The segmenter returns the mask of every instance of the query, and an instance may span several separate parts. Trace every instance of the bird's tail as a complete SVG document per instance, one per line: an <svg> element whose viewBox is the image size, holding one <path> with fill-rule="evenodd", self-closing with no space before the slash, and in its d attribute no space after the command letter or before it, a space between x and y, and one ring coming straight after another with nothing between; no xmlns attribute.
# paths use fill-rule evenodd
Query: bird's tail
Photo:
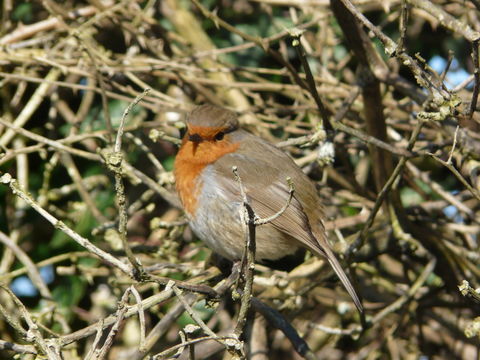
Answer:
<svg viewBox="0 0 480 360"><path fill-rule="evenodd" d="M355 290L340 264L335 256L332 251L328 248L322 250L326 252L326 257L328 261L339 278L347 291L351 297L355 305L360 313L363 313L363 307L359 298Z"/></svg>

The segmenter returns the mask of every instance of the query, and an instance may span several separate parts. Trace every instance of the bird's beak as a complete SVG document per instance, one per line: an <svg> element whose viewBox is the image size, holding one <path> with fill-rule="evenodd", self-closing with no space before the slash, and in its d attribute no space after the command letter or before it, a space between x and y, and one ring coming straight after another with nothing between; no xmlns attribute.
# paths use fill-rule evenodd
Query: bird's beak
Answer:
<svg viewBox="0 0 480 360"><path fill-rule="evenodd" d="M193 145L192 152L194 156L195 154L199 144L198 142L193 142Z"/></svg>
<svg viewBox="0 0 480 360"><path fill-rule="evenodd" d="M188 136L188 140L192 142L193 147L192 150L194 156L195 154L198 146L203 140L203 139L199 134L193 133L195 134L189 134Z"/></svg>

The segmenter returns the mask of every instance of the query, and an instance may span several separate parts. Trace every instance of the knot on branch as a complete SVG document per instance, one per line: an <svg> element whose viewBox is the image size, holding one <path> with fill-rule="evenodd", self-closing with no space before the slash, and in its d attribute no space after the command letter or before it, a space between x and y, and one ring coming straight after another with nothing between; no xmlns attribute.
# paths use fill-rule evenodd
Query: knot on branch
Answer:
<svg viewBox="0 0 480 360"><path fill-rule="evenodd" d="M109 149L103 149L99 152L108 168L108 169L116 173L120 173L121 171L121 166L123 162L123 153L120 151L113 151Z"/></svg>

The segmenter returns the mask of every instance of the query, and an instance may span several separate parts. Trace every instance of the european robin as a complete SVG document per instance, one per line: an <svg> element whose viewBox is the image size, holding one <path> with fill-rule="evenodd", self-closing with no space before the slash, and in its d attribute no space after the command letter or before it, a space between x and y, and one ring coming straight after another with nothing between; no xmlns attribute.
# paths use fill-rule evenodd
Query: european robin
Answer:
<svg viewBox="0 0 480 360"><path fill-rule="evenodd" d="M279 262L295 255L301 249L305 248L317 255L322 256L328 261L352 298L357 308L362 312L362 305L352 285L328 244L324 223L321 202L314 185L289 156L265 140L240 128L237 117L233 112L211 105L202 105L194 109L187 118L186 123L187 130L175 161L176 188L193 232L216 253L232 261L241 260L245 247L244 233L245 229L240 216L243 204L240 186L232 171L233 166L237 167L247 197L252 208L257 216L264 218L274 215L284 206L289 196L289 186L285 178L290 177L295 189L292 200L284 212L272 222L256 227L256 261L268 265L273 262Z"/></svg>

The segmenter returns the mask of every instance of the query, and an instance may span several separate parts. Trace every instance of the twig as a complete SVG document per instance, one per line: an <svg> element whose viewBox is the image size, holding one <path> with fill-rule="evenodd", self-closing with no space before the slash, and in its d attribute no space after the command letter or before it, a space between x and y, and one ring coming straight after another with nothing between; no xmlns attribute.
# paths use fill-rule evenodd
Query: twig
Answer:
<svg viewBox="0 0 480 360"><path fill-rule="evenodd" d="M442 186L439 183L432 180L427 173L421 171L417 168L411 163L407 163L407 167L412 173L414 178L419 178L430 186L432 189L449 203L458 208L459 210L464 212L470 216L474 216L474 211L466 205L460 200L456 199L456 197L449 192L444 190Z"/></svg>
<svg viewBox="0 0 480 360"><path fill-rule="evenodd" d="M8 311L0 302L0 313L3 317L8 325L9 325L14 329L16 333L25 338L27 337L27 331L23 328L21 323L17 320L18 314L15 312L13 315L11 311ZM0 288L5 285L2 283L0 283Z"/></svg>
<svg viewBox="0 0 480 360"><path fill-rule="evenodd" d="M73 148L65 145L58 141L52 140L17 126L6 121L2 118L0 118L0 124L5 126L17 133L22 135L37 142L48 145L56 149L61 151L65 151L74 155L82 157L90 160L97 161L101 161L101 157L97 154L78 149ZM6 135L7 133L3 134Z"/></svg>
<svg viewBox="0 0 480 360"><path fill-rule="evenodd" d="M251 300L255 266L256 238L256 230L255 215L254 211L249 203L241 178L238 172L238 168L234 165L232 168L235 178L239 185L243 205L240 217L246 228L244 229L245 238L244 242L245 246L244 254L242 258L242 268L245 279L245 283L242 296L241 297L241 303L236 325L234 331L235 336L239 337L242 333L247 319L247 315Z"/></svg>
<svg viewBox="0 0 480 360"><path fill-rule="evenodd" d="M59 77L61 73L59 69L51 69L45 79L46 81L41 84L35 91L28 102L23 108L21 112L13 122L10 127L0 138L0 147L5 147L16 134L16 129L21 128L31 117L40 105L44 98L47 94L51 87L49 81L54 81ZM6 124L2 122L3 125L8 126Z"/></svg>
<svg viewBox="0 0 480 360"><path fill-rule="evenodd" d="M229 336L217 336L214 338L210 336L205 336L207 337L202 337L189 340L173 346L162 352L153 356L152 355L152 360L161 360L165 359L167 355L178 349L182 349L186 346L197 344L205 341L212 340L226 342L232 342L239 341L235 337Z"/></svg>
<svg viewBox="0 0 480 360"><path fill-rule="evenodd" d="M10 297L14 302L21 316L25 321L28 326L28 330L26 333L26 341L35 343L47 357L50 360L62 360L62 357L60 353L60 346L58 339L45 339L40 331L39 332L38 326L33 319L28 311L23 304L11 290L7 287L1 284L0 283L0 288L2 288Z"/></svg>
<svg viewBox="0 0 480 360"><path fill-rule="evenodd" d="M477 290L471 287L468 281L464 280L463 280L461 284L457 287L463 296L469 296L473 298L477 303L480 303L480 291Z"/></svg>
<svg viewBox="0 0 480 360"><path fill-rule="evenodd" d="M253 209L249 203L248 198L237 167L233 165L232 170L236 180L239 184L240 191L243 203L243 211L241 217L246 226L245 233L245 251L242 260L242 268L244 269L245 283L241 299L241 305L238 316L237 323L235 327L234 334L239 337L243 331L247 316L248 309L252 298L252 289L254 276L256 243L255 241L256 231L256 226L264 225L273 221L282 215L289 206L294 194L294 185L290 178L286 178L289 186L289 195L283 207L278 212L267 218L262 219L257 217Z"/></svg>
<svg viewBox="0 0 480 360"><path fill-rule="evenodd" d="M141 352L145 347L146 327L145 317L145 313L142 304L142 299L140 294L137 289L133 286L130 287L131 292L135 298L136 302L137 302L139 318L140 330L140 341L139 348Z"/></svg>
<svg viewBox="0 0 480 360"><path fill-rule="evenodd" d="M440 75L440 78L443 84L445 81L445 79L451 66L454 59L454 53L451 49L450 51L449 49L447 62L445 68Z"/></svg>
<svg viewBox="0 0 480 360"><path fill-rule="evenodd" d="M173 206L177 208L181 208L181 205L177 195L169 191L162 186L156 181L151 178L139 170L135 168L130 164L125 162L123 165L125 170L131 174L137 177L141 180L141 182L153 190Z"/></svg>
<svg viewBox="0 0 480 360"><path fill-rule="evenodd" d="M398 43L398 47L402 52L405 51L405 45L407 29L407 25L408 23L410 10L409 5L408 5L406 0L402 0L402 4L400 21L399 25L400 31L400 37Z"/></svg>
<svg viewBox="0 0 480 360"><path fill-rule="evenodd" d="M85 360L91 360L93 356L96 356L97 348L98 344L99 344L103 334L103 330L104 326L102 319L97 324L97 331L94 339L91 346L84 359Z"/></svg>
<svg viewBox="0 0 480 360"><path fill-rule="evenodd" d="M61 221L56 218L48 212L38 205L36 201L22 189L19 187L18 182L7 173L0 177L0 182L10 187L13 193L21 198L55 227L63 232L82 246L99 257L99 258L117 268L129 276L133 276L132 270L131 266L122 262L111 255L92 244L89 240L81 236Z"/></svg>
<svg viewBox="0 0 480 360"><path fill-rule="evenodd" d="M123 248L130 263L134 270L134 275L135 279L140 280L144 273L144 272L138 259L134 255L127 241L127 224L128 218L126 202L125 190L123 182L122 166L123 160L123 155L121 151L122 137L126 119L131 110L142 100L142 98L148 94L149 89L145 89L142 94L138 95L136 99L124 110L117 133L113 153L106 157L106 162L109 167L115 174L115 189L119 214L118 232L123 244Z"/></svg>
<svg viewBox="0 0 480 360"><path fill-rule="evenodd" d="M61 158L69 174L73 180L76 188L81 197L92 213L95 218L100 222L107 222L108 220L100 211L92 198L85 187L84 180L81 175L72 157L69 153L64 153Z"/></svg>
<svg viewBox="0 0 480 360"><path fill-rule="evenodd" d="M388 315L400 309L408 302L417 295L418 292L435 268L436 262L436 258L432 258L424 268L422 272L418 277L414 284L410 288L407 293L403 295L379 312L372 318L367 320L368 327L377 325L383 319ZM339 329L327 327L320 325L312 324L312 326L328 333L334 334L349 335L349 336L360 333L364 330L361 326L357 326L351 329Z"/></svg>
<svg viewBox="0 0 480 360"><path fill-rule="evenodd" d="M449 164L451 164L452 157L455 150L456 145L457 143L457 139L459 128L459 126L457 125L455 130L453 144L447 160L448 165Z"/></svg>
<svg viewBox="0 0 480 360"><path fill-rule="evenodd" d="M372 225L376 215L379 210L381 206L383 201L387 195L397 178L400 174L404 167L408 159L405 157L401 157L395 168L377 196L375 203L363 228L359 235L355 241L350 247L345 255L348 257L352 256L363 244L366 238L368 231ZM415 128L411 134L407 148L408 151L411 151L417 139L424 122L423 120L417 118L417 122Z"/></svg>
<svg viewBox="0 0 480 360"><path fill-rule="evenodd" d="M115 337L119 330L120 325L124 319L127 309L128 298L131 292L131 287L129 287L124 293L117 307L117 310L115 315L116 320L109 332L109 333L102 347L96 354L95 359L100 360L104 359L107 354L108 350L110 349L113 344L114 337Z"/></svg>
<svg viewBox="0 0 480 360"><path fill-rule="evenodd" d="M472 92L472 96L468 116L471 120L476 109L478 100L478 96L480 91L480 58L479 53L480 39L476 39L476 40L472 42L472 56L474 71L474 87Z"/></svg>
<svg viewBox="0 0 480 360"><path fill-rule="evenodd" d="M81 257L94 256L92 253L85 251L80 251L76 252L70 252L65 254L61 254L36 263L36 267L40 268L45 266L50 265L67 260L75 261L74 259ZM0 274L0 282L2 282L22 275L28 273L28 267L24 267L4 274Z"/></svg>
<svg viewBox="0 0 480 360"><path fill-rule="evenodd" d="M42 78L33 77L24 75L13 74L2 72L0 72L0 77L8 79L17 79L34 83L55 85L59 87L65 87L74 90L83 90L91 92L100 93L100 91L96 86L78 84L61 81L55 81L49 80ZM107 95L112 99L116 99L128 102L132 101L134 98L134 96L128 96L124 95L111 91L106 91ZM150 101L144 103L144 107L145 107L151 110L158 110L156 105L152 104ZM82 73L82 75L88 76L88 73ZM165 107L168 108L168 104L164 104ZM196 81L193 78L192 81Z"/></svg>
<svg viewBox="0 0 480 360"><path fill-rule="evenodd" d="M12 351L16 353L17 354L38 354L37 350L36 350L35 346L31 345L26 345L18 344L3 340L0 339L0 349L6 351Z"/></svg>
<svg viewBox="0 0 480 360"><path fill-rule="evenodd" d="M90 37L79 32L75 30L73 34L77 39L87 54L91 61L93 65L94 76L98 81L100 88L100 92L103 112L105 124L107 131L106 137L109 144L112 142L113 128L110 113L107 94L106 89L106 85L103 76L100 72L98 68L97 62L89 42L90 41ZM117 134L117 142L118 140L118 132Z"/></svg>
<svg viewBox="0 0 480 360"><path fill-rule="evenodd" d="M367 144L371 144L380 148L388 151L396 155L410 158L418 156L417 154L411 151L411 149L405 149L393 146L379 139L369 135L359 130L350 127L340 122L332 122L335 129L342 131L361 140Z"/></svg>
<svg viewBox="0 0 480 360"><path fill-rule="evenodd" d="M385 52L388 56L396 55L402 62L405 65L411 70L414 75L417 82L420 86L424 87L432 94L434 98L445 99L449 99L449 94L438 87L418 64L411 56L401 50L394 41L382 32L378 27L374 25L352 4L350 0L339 0L349 11L349 12L357 18L359 22L369 29L383 44Z"/></svg>
<svg viewBox="0 0 480 360"><path fill-rule="evenodd" d="M218 298L218 294L212 287L202 284L193 284L183 281L177 280L173 280L169 278L157 276L158 275L149 275L149 279L158 283L162 285L168 286L172 282L180 289L185 290L191 292L196 292L203 295L207 296L211 298Z"/></svg>
<svg viewBox="0 0 480 360"><path fill-rule="evenodd" d="M294 195L295 189L294 185L290 177L286 177L286 181L289 187L289 194L287 199L285 203L281 209L276 213L266 218L260 218L256 217L254 221L256 226L264 225L272 222L282 215L287 209L289 206Z"/></svg>
<svg viewBox="0 0 480 360"><path fill-rule="evenodd" d="M467 181L458 171L451 163L448 163L443 160L435 155L436 154L429 153L429 154L433 159L441 164L450 170L454 175L472 194L476 199L480 201L480 192L471 186Z"/></svg>
<svg viewBox="0 0 480 360"><path fill-rule="evenodd" d="M27 154L36 152L40 153L45 150L44 149L44 144L35 144L37 145L27 146L20 149L8 149L6 153L0 153L0 165L2 165L7 162L17 157L17 155L23 154Z"/></svg>
<svg viewBox="0 0 480 360"><path fill-rule="evenodd" d="M152 152L150 148L144 144L140 138L136 136L131 133L126 133L125 136L131 140L132 140L135 145L145 153L145 154L152 163L157 170L157 176L161 174L165 174L167 172L166 171L162 164ZM177 145L181 143L180 139L175 138L171 137L176 140L175 144L177 144ZM164 139L168 141L167 139L163 138Z"/></svg>
<svg viewBox="0 0 480 360"><path fill-rule="evenodd" d="M152 329L146 338L143 347L139 347L139 349L132 353L130 358L133 360L137 360L144 359L146 354L157 344L159 339L170 329L172 325L181 315L185 310L184 304L178 300L178 303L173 306ZM184 301L191 306L193 304L199 300L199 295L190 293L183 296ZM169 352L174 351L170 347Z"/></svg>
<svg viewBox="0 0 480 360"><path fill-rule="evenodd" d="M64 346L96 333L99 325L99 321L84 328L69 334L61 336L60 339L62 346ZM174 296L174 292L170 288L163 291L147 298L142 301L142 308L146 310L167 300ZM129 305L124 317L128 318L137 314L138 314L139 308L138 304L134 305ZM111 315L101 320L104 329L114 324L117 318L113 315Z"/></svg>
<svg viewBox="0 0 480 360"><path fill-rule="evenodd" d="M302 30L295 29L290 32L290 35L293 40L292 45L296 51L306 75L306 79L308 87L310 93L314 99L320 113L323 121L323 125L327 133L327 137L333 137L332 133L333 129L332 125L329 119L330 115L319 96L311 70L306 57L305 51L301 42Z"/></svg>
<svg viewBox="0 0 480 360"><path fill-rule="evenodd" d="M462 36L470 42L474 42L480 40L480 33L476 31L469 26L467 22L462 21L458 20L438 6L432 2L428 0L406 0L413 6L419 8L425 11L433 16L437 20L446 28Z"/></svg>
<svg viewBox="0 0 480 360"><path fill-rule="evenodd" d="M257 314L254 319L251 333L249 337L250 351L249 350L251 360L268 360L268 356L269 352L268 345L267 322L265 317L261 316L261 314Z"/></svg>
<svg viewBox="0 0 480 360"><path fill-rule="evenodd" d="M15 243L4 233L0 231L0 242L4 244L7 248L11 249L19 261L23 263L27 271L32 282L37 288L42 296L46 299L52 299L51 293L35 265L28 255Z"/></svg>
<svg viewBox="0 0 480 360"><path fill-rule="evenodd" d="M231 338L235 342L228 341L226 342L218 337L203 321L195 312L184 298L182 293L176 286L173 281L165 288L167 289L171 288L184 307L187 312L192 318L200 327L203 331L213 339L222 344L228 349L235 350L240 353L243 353L243 346L242 341L238 340L238 336L234 333Z"/></svg>
<svg viewBox="0 0 480 360"><path fill-rule="evenodd" d="M16 30L6 35L0 39L0 45L8 45L32 36L42 31L47 31L56 27L60 24L60 20L55 17L49 17L51 18L29 25L24 25L20 27ZM86 6L81 8L74 11L69 12L69 16L71 20L81 17L86 16L90 16L94 14L98 11L98 8L94 6ZM112 2L109 4L113 4L113 0Z"/></svg>
<svg viewBox="0 0 480 360"><path fill-rule="evenodd" d="M295 68L277 51L271 48L268 43L263 39L255 37L241 31L237 28L231 25L220 18L215 14L209 11L197 0L191 0L200 10L204 15L206 17L212 20L216 24L224 28L230 32L238 35L242 38L249 41L254 42L258 46L263 49L266 53L270 55L278 62L287 69L297 85L304 89L308 91L308 86L305 82L299 75Z"/></svg>
<svg viewBox="0 0 480 360"><path fill-rule="evenodd" d="M139 360L144 358L146 353L155 346L160 338L164 335L179 316L184 312L185 308L182 302L179 301L176 305L174 305L171 309L154 327L148 335L146 339L144 348L136 351L132 354L132 360ZM234 266L232 269L232 273L229 278L221 282L215 286L215 290L219 295L223 295L227 290L231 288L232 284L236 282L239 276L239 268ZM183 296L183 300L191 306L201 298L198 294L188 293Z"/></svg>
<svg viewBox="0 0 480 360"><path fill-rule="evenodd" d="M200 327L190 324L183 329L182 328L182 333L186 334L185 335L186 340L191 340L190 337L190 335L194 333ZM193 344L189 344L188 346L189 350L189 360L195 360L195 348Z"/></svg>
<svg viewBox="0 0 480 360"><path fill-rule="evenodd" d="M253 297L251 301L253 309L261 314L266 318L268 322L276 328L282 331L284 334L290 341L294 347L296 352L300 355L306 359L316 359L316 358L312 351L304 340L290 323L281 313L274 309L270 307L257 298Z"/></svg>

